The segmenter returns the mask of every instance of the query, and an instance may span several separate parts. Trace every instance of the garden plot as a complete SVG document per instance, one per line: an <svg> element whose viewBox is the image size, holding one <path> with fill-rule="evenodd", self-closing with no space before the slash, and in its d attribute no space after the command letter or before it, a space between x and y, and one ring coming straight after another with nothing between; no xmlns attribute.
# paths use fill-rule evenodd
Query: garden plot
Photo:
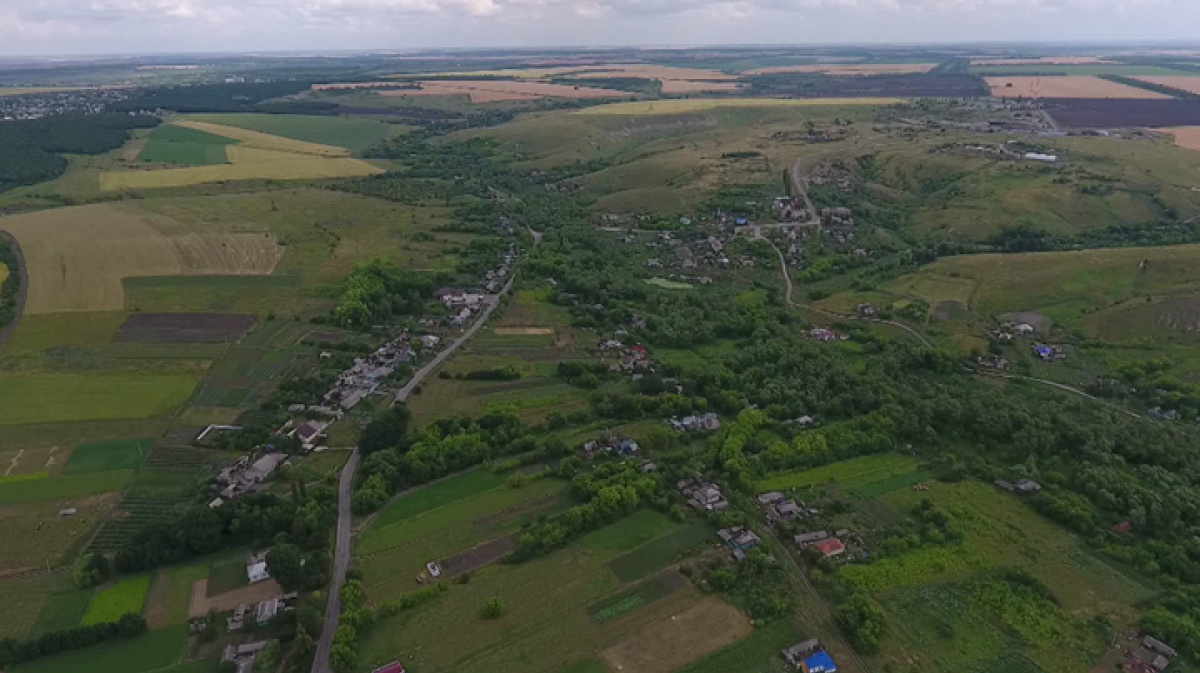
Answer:
<svg viewBox="0 0 1200 673"><path fill-rule="evenodd" d="M136 313L129 316L119 329L115 337L115 341L134 342L215 343L234 341L252 328L257 320L256 316L241 314L170 314Z"/></svg>

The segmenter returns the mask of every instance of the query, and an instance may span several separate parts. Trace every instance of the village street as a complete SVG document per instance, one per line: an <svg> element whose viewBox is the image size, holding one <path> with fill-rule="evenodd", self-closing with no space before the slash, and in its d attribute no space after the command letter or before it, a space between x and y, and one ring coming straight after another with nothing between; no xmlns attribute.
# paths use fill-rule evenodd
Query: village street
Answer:
<svg viewBox="0 0 1200 673"><path fill-rule="evenodd" d="M340 602L338 595L344 582L352 556L351 540L353 533L352 522L351 499L354 477L359 461L359 452L355 447L350 459L343 468L339 483L339 506L333 574L331 579L324 622L312 667L310 673L332 673L329 663L333 640L340 616ZM516 278L515 269L507 282L497 295L488 295L484 300L486 306L475 321L432 360L414 373L410 381L395 393L390 406L405 400L421 382L483 328L498 305L501 298L511 290ZM529 230L534 238L534 248L540 243L543 234Z"/></svg>

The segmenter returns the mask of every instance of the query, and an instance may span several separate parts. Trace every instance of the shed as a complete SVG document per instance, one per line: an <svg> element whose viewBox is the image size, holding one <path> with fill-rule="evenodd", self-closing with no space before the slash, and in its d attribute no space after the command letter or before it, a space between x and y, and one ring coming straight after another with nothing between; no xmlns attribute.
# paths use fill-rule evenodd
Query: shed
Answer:
<svg viewBox="0 0 1200 673"><path fill-rule="evenodd" d="M807 673L834 673L838 670L836 664L828 653L824 651L819 651L806 658L803 662L803 670Z"/></svg>

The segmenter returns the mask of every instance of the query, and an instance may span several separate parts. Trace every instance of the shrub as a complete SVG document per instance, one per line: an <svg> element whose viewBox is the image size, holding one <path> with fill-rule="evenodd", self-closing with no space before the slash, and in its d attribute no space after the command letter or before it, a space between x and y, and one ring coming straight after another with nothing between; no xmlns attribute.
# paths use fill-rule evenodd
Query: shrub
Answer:
<svg viewBox="0 0 1200 673"><path fill-rule="evenodd" d="M498 619L504 615L506 611L506 607L503 601L500 597L491 597L484 605L481 613L484 618L489 619Z"/></svg>

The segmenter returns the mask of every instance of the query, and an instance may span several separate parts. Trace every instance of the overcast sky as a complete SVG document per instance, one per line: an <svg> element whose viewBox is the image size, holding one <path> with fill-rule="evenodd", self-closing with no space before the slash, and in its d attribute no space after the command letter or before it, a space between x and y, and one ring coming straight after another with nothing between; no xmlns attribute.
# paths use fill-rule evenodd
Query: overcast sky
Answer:
<svg viewBox="0 0 1200 673"><path fill-rule="evenodd" d="M1200 40L1200 0L0 0L0 55L335 49L407 49L449 47L734 44L790 44L894 42Z"/></svg>

